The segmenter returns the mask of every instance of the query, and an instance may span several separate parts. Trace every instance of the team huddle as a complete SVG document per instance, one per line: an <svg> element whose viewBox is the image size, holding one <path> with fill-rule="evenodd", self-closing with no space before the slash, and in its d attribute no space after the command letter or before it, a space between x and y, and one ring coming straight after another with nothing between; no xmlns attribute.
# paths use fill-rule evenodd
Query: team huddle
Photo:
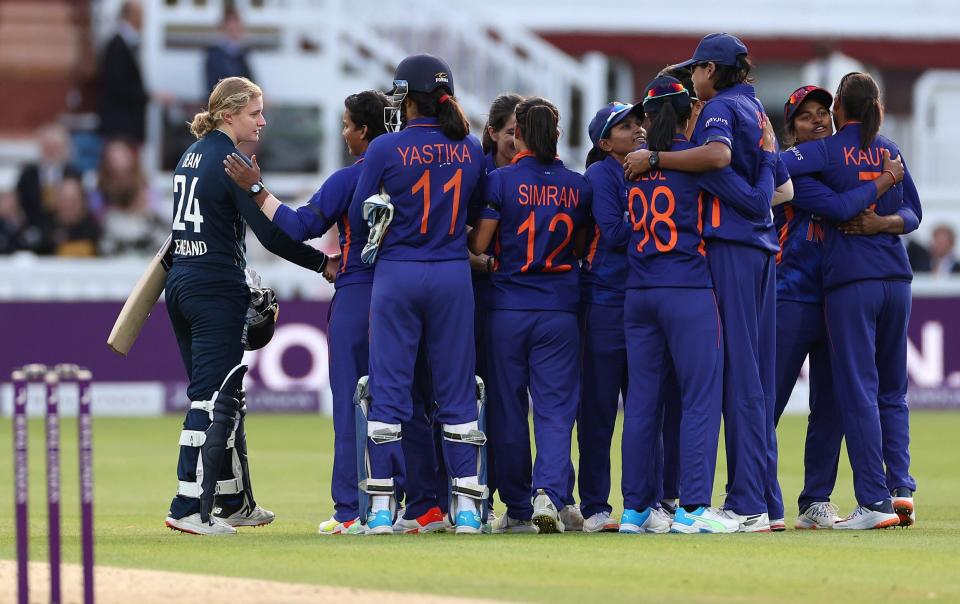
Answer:
<svg viewBox="0 0 960 604"><path fill-rule="evenodd" d="M390 96L370 90L346 97L342 136L357 162L332 174L305 206L293 211L263 187L258 163L238 151L264 128L262 93L250 80L229 77L219 83L191 127L197 137L175 174L174 255L167 281L168 308L189 375L191 405L180 441L179 485L166 522L171 528L195 534L227 534L275 519L253 500L244 428L241 353L270 339L249 337L276 318L272 293L245 275L243 236L247 223L269 250L327 277L336 287L329 318L330 373L335 432L331 519L320 524L320 534L609 532L634 533L729 533L785 530L785 510L777 478L777 423L808 355L812 391L797 528L865 529L913 525L915 483L910 473L905 344L912 274L899 235L916 229L922 216L917 193L895 143L878 134L882 116L879 89L867 73L848 73L835 94L814 86L799 87L783 105L789 149L778 153L776 137L751 84L747 47L733 35L709 34L689 60L666 68L646 86L641 103L608 103L589 122L590 150L584 175L567 168L557 154L560 114L548 99L504 94L493 101L481 144L454 96L454 75L443 60L426 54L407 57L397 67ZM858 506L842 519L830 499L845 436ZM611 517L611 445L622 396L622 517ZM712 504L722 420L728 472L721 506ZM330 257L302 244L337 225L341 253ZM580 459L575 469L570 453L575 424ZM536 457L530 446L530 404ZM495 514L494 493L506 508Z"/></svg>

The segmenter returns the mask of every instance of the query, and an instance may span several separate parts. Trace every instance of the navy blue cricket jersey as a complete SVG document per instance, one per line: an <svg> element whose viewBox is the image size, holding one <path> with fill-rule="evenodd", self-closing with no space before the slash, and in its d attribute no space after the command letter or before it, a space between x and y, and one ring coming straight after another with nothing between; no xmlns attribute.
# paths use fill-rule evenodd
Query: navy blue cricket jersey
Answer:
<svg viewBox="0 0 960 604"><path fill-rule="evenodd" d="M268 250L312 271L320 271L327 257L323 253L291 239L267 219L247 193L234 183L225 172L223 161L230 154L241 154L227 134L216 129L193 143L182 156L175 171L173 180L174 208L172 228L173 234L173 268L233 273L240 279L244 279L243 270L246 266L245 251L245 233L247 224Z"/></svg>

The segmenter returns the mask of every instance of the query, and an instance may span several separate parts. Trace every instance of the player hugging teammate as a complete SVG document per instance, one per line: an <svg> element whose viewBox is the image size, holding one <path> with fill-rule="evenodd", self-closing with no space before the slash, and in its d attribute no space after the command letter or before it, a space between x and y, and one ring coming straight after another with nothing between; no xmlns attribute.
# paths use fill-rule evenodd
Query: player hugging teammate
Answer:
<svg viewBox="0 0 960 604"><path fill-rule="evenodd" d="M482 148L457 102L451 68L437 56L413 55L398 64L390 99L370 90L345 101L343 137L357 163L333 174L307 205L294 213L262 188L258 164L236 152L236 143L255 139L263 125L255 87L221 107L226 79L211 96L209 122L177 171L176 257L167 283L170 312L191 380L192 407L181 439L180 490L167 524L190 532L227 533L231 525L264 523L273 517L253 502L246 463L239 359L248 291L237 234L245 221L281 255L322 273L337 285L330 320L335 442L332 519L321 524L320 534L390 534L452 530L459 534L619 531L623 533L720 533L784 531L785 513L777 477L776 425L808 353L812 381L804 480L796 528L867 529L914 523L905 358L911 275L898 235L918 228L920 201L895 143L878 134L882 116L879 90L868 74L847 74L835 95L813 86L800 87L785 103L784 115L790 148L779 153L773 130L753 89L747 47L730 34L709 34L686 62L670 67L649 83L639 104L611 103L599 109L588 130L593 146L585 177L571 170L556 156L560 114L548 99L504 94L493 102ZM619 522L610 516L610 449L620 395L624 401L622 450L624 514ZM845 435L859 507L842 520L830 500ZM320 235L336 222L342 254L328 259L293 242ZM713 486L722 417L727 465L725 500L714 502ZM573 504L572 431L578 423L580 508ZM217 183L204 171L211 156L226 166ZM220 475L229 446L238 460L233 475ZM492 467L505 512L494 516ZM536 456L532 459L529 426L531 403ZM229 344L234 354L210 356ZM224 264L215 275L206 264Z"/></svg>

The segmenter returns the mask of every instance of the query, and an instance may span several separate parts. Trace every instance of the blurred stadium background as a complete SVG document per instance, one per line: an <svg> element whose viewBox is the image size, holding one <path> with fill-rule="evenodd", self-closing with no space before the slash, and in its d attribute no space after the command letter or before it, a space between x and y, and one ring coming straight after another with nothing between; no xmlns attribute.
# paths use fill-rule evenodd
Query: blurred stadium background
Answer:
<svg viewBox="0 0 960 604"><path fill-rule="evenodd" d="M89 366L98 380L95 413L107 415L155 414L182 410L184 373L163 307L158 306L127 360L110 354L104 342L121 303L170 228L170 170L192 138L185 124L206 101L210 48L246 57L249 70L265 92L268 125L258 154L267 184L286 203L302 204L329 173L350 161L339 133L343 97L358 90L388 87L395 64L406 54L428 51L444 57L452 66L459 96L479 133L489 102L502 91L541 94L557 102L563 117L562 158L581 168L589 145L585 122L609 99L631 101L662 66L689 57L702 34L724 30L743 37L755 63L758 94L779 129L784 99L800 84L816 83L832 89L847 70L868 70L881 84L887 109L883 131L899 143L920 190L925 216L919 230L905 239L916 273L908 359L912 408L960 408L960 266L954 242L960 223L954 154L960 123L960 6L953 0L898 1L816 0L794 3L744 0L625 4L611 0L440 1L434 0L143 0L140 32L134 15L121 22L122 0L0 0L0 78L5 100L0 116L0 313L6 345L0 352L0 372L28 362L76 362ZM332 288L317 276L268 256L253 238L249 240L251 264L281 296L280 324L274 342L246 359L252 366L248 398L258 410L319 412L329 409L325 328ZM134 105L146 99L143 140L120 129L104 133L119 107ZM134 62L108 61L104 48L117 42L117 29ZM118 66L142 73L143 86L130 93L130 76L119 78ZM790 406L798 412L806 409L806 385L801 380ZM10 413L10 386L0 388L0 412ZM315 245L335 249L335 236L329 235Z"/></svg>

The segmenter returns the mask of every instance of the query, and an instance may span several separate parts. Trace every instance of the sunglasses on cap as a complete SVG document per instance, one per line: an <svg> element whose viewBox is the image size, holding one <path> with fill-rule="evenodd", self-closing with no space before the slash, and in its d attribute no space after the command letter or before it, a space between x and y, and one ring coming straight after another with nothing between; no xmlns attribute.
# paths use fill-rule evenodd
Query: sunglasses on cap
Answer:
<svg viewBox="0 0 960 604"><path fill-rule="evenodd" d="M645 104L650 101L664 97L679 94L689 94L689 92L681 83L669 83L650 88L643 102Z"/></svg>
<svg viewBox="0 0 960 604"><path fill-rule="evenodd" d="M612 111L608 116L598 138L599 139L605 139L613 123L624 111L628 111L632 109L633 105L618 102L614 102L612 105Z"/></svg>
<svg viewBox="0 0 960 604"><path fill-rule="evenodd" d="M795 105L803 101L804 98L811 92L818 89L820 87L811 85L807 85L802 87L798 89L789 97L788 101L788 105Z"/></svg>

